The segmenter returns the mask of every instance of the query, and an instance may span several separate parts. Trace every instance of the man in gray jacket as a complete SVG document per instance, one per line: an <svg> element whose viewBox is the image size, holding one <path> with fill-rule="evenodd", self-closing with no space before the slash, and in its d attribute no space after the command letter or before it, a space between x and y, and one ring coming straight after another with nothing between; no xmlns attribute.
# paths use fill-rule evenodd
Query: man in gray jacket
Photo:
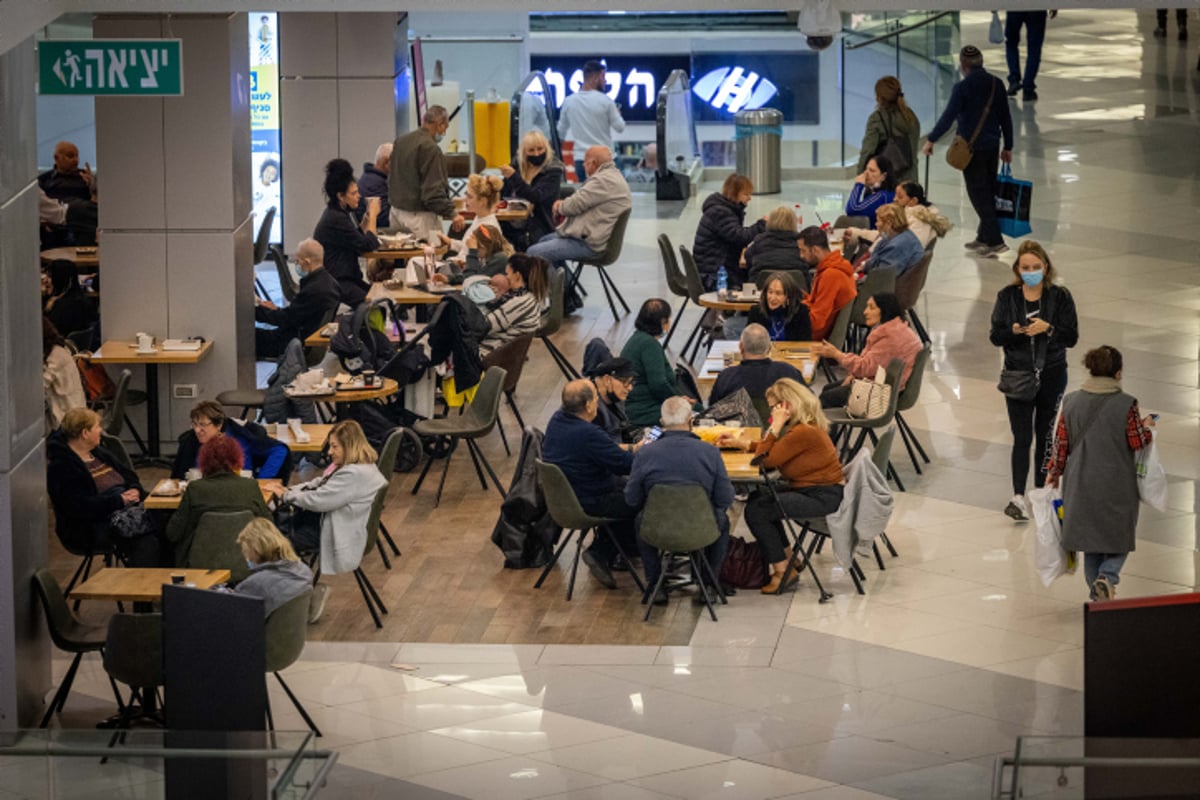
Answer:
<svg viewBox="0 0 1200 800"><path fill-rule="evenodd" d="M554 233L548 234L529 248L528 255L541 257L562 268L568 260L593 257L606 249L618 217L631 208L631 195L629 187L620 171L614 164L611 151L607 147L595 146L587 149L583 164L589 179L570 198L556 201L553 208L554 214L566 217Z"/></svg>
<svg viewBox="0 0 1200 800"><path fill-rule="evenodd" d="M452 220L451 228L456 231L463 229L466 220L457 212L449 193L445 156L438 144L448 128L449 120L446 108L433 104L424 114L421 127L396 139L393 146L387 180L388 196L391 206L389 224L409 231L424 241L435 241L437 233L441 232L439 217Z"/></svg>

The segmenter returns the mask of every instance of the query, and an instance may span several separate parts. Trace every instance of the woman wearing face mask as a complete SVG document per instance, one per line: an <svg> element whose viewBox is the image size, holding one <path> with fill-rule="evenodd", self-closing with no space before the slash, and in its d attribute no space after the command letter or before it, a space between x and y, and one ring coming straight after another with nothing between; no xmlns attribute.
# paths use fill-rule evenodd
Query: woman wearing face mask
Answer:
<svg viewBox="0 0 1200 800"><path fill-rule="evenodd" d="M327 163L324 187L327 205L311 236L324 247L324 266L339 284L342 302L352 307L363 303L369 287L364 278L358 262L359 255L379 249L379 241L376 235L376 220L381 204L380 198L367 198L366 211L360 227L353 214L360 204L360 195L351 164L343 159L333 159Z"/></svg>
<svg viewBox="0 0 1200 800"><path fill-rule="evenodd" d="M1153 416L1141 417L1137 400L1121 390L1123 360L1120 352L1106 344L1088 352L1083 362L1090 374L1079 390L1065 396L1054 439L1047 481L1053 487L1062 482L1063 504L1071 512L1064 515L1062 536L1064 549L1084 552L1084 574L1093 600L1113 599L1125 558L1134 550L1140 498L1137 484L1136 453L1151 444Z"/></svg>
<svg viewBox="0 0 1200 800"><path fill-rule="evenodd" d="M745 282L745 275L739 266L742 252L767 226L763 219L749 226L745 225L746 206L752 196L753 185L747 177L735 174L726 178L720 192L714 192L703 202L702 213L694 239L693 254L705 291L715 291L719 267L724 266L729 276L730 288L736 288L737 284Z"/></svg>
<svg viewBox="0 0 1200 800"><path fill-rule="evenodd" d="M772 341L809 341L812 337L811 323L808 308L803 302L804 294L796 276L790 271L769 273L759 303L748 312L748 324L760 324L767 330Z"/></svg>
<svg viewBox="0 0 1200 800"><path fill-rule="evenodd" d="M552 209L554 201L558 199L563 179L563 166L554 156L545 135L539 130L533 128L522 137L519 151L512 164L501 165L499 168L504 177L502 193L506 197L515 197L530 203L531 214L521 228L506 222L501 223L501 229L507 239L523 252L533 243L555 230Z"/></svg>
<svg viewBox="0 0 1200 800"><path fill-rule="evenodd" d="M870 229L876 228L875 215L880 206L893 202L895 183L890 162L883 156L874 156L868 160L865 170L857 176L845 207L845 213L850 216L859 216L868 217Z"/></svg>
<svg viewBox="0 0 1200 800"><path fill-rule="evenodd" d="M1034 240L1021 243L1013 268L1014 282L999 292L991 316L990 342L1004 350L1004 370L1038 374L1037 391L1031 399L1019 399L1006 394L1007 411L1014 440L1011 458L1013 497L1004 510L1005 514L1018 521L1028 520L1028 510L1024 497L1030 465L1030 447L1034 447L1035 488L1045 485L1049 437L1058 404L1067 383L1066 349L1074 346L1078 339L1078 323L1074 301L1068 290L1054 284L1055 272L1044 248Z"/></svg>

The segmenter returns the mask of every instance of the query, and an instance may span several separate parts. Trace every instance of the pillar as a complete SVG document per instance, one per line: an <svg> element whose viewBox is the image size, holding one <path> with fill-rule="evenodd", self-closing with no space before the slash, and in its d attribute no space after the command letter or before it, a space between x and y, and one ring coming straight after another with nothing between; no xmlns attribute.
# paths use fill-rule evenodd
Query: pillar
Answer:
<svg viewBox="0 0 1200 800"><path fill-rule="evenodd" d="M41 371L37 194L36 179L35 84L34 42L29 38L0 54L0 286L0 329L8 333L0 339L0 731L35 726L50 684L49 643L43 616L32 589L31 577L47 560L47 502L43 440L44 424Z"/></svg>
<svg viewBox="0 0 1200 800"><path fill-rule="evenodd" d="M201 336L215 344L210 354L195 366L159 367L163 438L169 441L188 424L188 412L197 399L172 396L177 385L195 385L197 397L210 399L223 390L255 386L253 331L253 238L251 201L248 27L245 14L99 15L94 22L95 38L181 38L185 93L179 97L97 97L96 102L97 150L103 165L100 181L101 310L105 340L132 340L139 330L165 339ZM133 365L135 384L144 380L143 370ZM144 415L145 405L131 410Z"/></svg>
<svg viewBox="0 0 1200 800"><path fill-rule="evenodd" d="M283 175L283 239L286 252L293 253L297 242L310 236L324 208L322 191L325 163L338 156L352 163L357 176L365 163L372 162L378 145L397 136L397 102L406 103L406 27L398 26L404 15L393 12L303 13L279 13L281 151Z"/></svg>

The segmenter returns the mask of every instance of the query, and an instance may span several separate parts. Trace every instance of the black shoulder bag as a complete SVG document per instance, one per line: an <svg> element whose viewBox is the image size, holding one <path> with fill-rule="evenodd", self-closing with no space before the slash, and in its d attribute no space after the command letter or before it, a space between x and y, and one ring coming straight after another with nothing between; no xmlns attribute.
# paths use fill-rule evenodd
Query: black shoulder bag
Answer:
<svg viewBox="0 0 1200 800"><path fill-rule="evenodd" d="M1010 399L1025 402L1032 401L1037 395L1040 388L1040 377L1048 350L1049 336L1048 334L1039 349L1036 341L1037 337L1029 337L1033 366L1033 370L1018 370L1002 369L997 387L1000 392ZM1047 286L1045 294L1046 322L1050 322L1052 306L1051 301L1053 287ZM1020 316L1014 300L1014 318L1019 320Z"/></svg>

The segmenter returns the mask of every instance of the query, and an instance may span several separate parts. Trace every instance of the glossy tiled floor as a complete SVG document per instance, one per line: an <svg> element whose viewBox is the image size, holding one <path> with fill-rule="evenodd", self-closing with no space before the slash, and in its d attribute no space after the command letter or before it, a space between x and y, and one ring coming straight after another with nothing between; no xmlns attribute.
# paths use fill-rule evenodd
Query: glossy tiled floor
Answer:
<svg viewBox="0 0 1200 800"><path fill-rule="evenodd" d="M311 642L289 679L341 757L326 797L577 798L581 800L785 797L824 800L988 797L994 760L1022 733L1076 734L1082 727L1082 578L1065 578L1045 590L1032 568L1032 529L1000 514L1008 495L1008 434L1003 404L994 387L1000 356L987 342L987 323L994 293L1009 280L1009 263L962 256L974 226L958 176L942 164L938 151L929 195L954 219L969 219L941 242L920 312L935 339L935 359L919 406L908 417L935 459L919 478L898 452L896 462L910 491L898 495L890 534L901 554L882 573L867 567L869 595L859 598L830 558L821 564L836 598L822 606L806 586L788 599L741 592L714 623L699 618L687 645L427 644L410 641ZM1184 592L1196 587L1196 482L1200 475L1200 396L1197 392L1200 325L1200 81L1195 50L1151 38L1152 14L1067 11L1051 24L1036 105L1013 102L1018 134L1014 172L1035 181L1034 228L1079 304L1082 338L1072 358L1071 386L1079 385L1083 351L1104 342L1125 351L1125 387L1161 416L1157 435L1172 484L1169 512L1142 511L1138 545L1119 587L1122 596ZM693 201L677 219L649 203L637 207L622 265L612 272L633 300L664 293L653 237L660 231L689 244L698 212ZM750 214L757 216L784 200L835 213L845 187L839 184L788 184L782 197L755 197ZM101 672L87 661L63 722L85 724L108 706ZM568 336L572 350L594 332L619 342L624 327L609 329L597 295ZM987 15L964 15L964 41L985 41ZM546 385L526 416L545 421L557 387ZM1080 797L1078 783L1056 791L1051 777L1026 796ZM282 694L272 694L278 725L301 727ZM996 67L1003 53L993 46L985 56Z"/></svg>

